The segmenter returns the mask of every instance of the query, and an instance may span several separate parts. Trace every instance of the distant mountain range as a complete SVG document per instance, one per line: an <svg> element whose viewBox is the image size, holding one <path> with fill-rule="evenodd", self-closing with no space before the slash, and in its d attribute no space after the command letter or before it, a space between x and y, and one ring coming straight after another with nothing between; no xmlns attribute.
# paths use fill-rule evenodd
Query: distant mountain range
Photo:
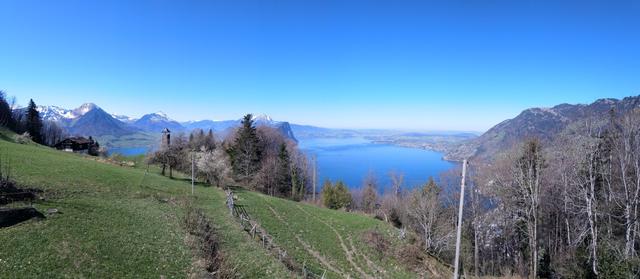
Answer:
<svg viewBox="0 0 640 279"><path fill-rule="evenodd" d="M173 132L189 132L195 129L209 130L210 129L218 133L226 133L231 129L240 125L240 120L229 120L217 121L209 120L182 122L181 123L170 118L164 113L158 112L144 115L138 119L122 115L109 114L98 106L92 103L86 103L75 109L67 109L55 106L38 106L38 110L45 121L53 121L57 123L71 135L96 136L109 136L118 137L143 132L159 134L162 129L167 128ZM264 115L258 115L253 118L256 126L269 126L277 129L287 138L297 141L289 123L284 121L275 121L268 116Z"/></svg>
<svg viewBox="0 0 640 279"><path fill-rule="evenodd" d="M608 118L611 110L619 114L624 114L640 107L640 96L628 97L621 100L608 98L598 100L588 105L582 104L562 104L549 108L532 108L525 110L513 119L506 120L496 125L480 136L462 143L446 152L445 158L452 160L460 160L467 158L488 159L503 151L507 150L516 144L528 138L538 138L544 143L551 143L570 125L582 120L593 117L600 118Z"/></svg>
<svg viewBox="0 0 640 279"><path fill-rule="evenodd" d="M525 110L514 118L503 121L478 137L476 133L462 132L412 132L389 130L330 129L307 125L291 124L285 121L276 121L265 115L254 115L254 121L257 126L268 126L276 128L286 137L296 141L297 138L342 137L363 137L377 143L383 143L445 152L444 159L460 162L463 158L488 159L526 139L535 137L546 143L551 143L572 124L590 117L607 117L612 109L618 113L623 114L640 107L640 96L621 99L600 99L590 104L562 104L549 108L532 108ZM173 120L161 112L147 114L137 119L128 116L109 114L95 104L87 103L75 109L67 109L54 106L42 106L38 107L43 119L57 122L72 135L97 136L104 139L117 140L107 143L116 146L134 146L130 144L142 138L137 135L158 135L163 128L168 128L174 132L188 132L195 129L212 130L222 136L241 124L239 119L218 121L207 120L180 122ZM120 143L116 143L118 138L127 138Z"/></svg>

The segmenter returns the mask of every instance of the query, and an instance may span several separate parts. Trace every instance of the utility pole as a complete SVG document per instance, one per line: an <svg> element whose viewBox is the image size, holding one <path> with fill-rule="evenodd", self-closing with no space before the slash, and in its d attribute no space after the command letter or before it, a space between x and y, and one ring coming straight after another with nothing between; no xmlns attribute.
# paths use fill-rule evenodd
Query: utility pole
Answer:
<svg viewBox="0 0 640 279"><path fill-rule="evenodd" d="M461 186L459 206L457 226L456 246L455 257L454 270L454 274L453 279L459 279L459 261L461 241L461 234L462 218L464 202L464 197L465 179L466 173L467 159L463 160L462 173Z"/></svg>
<svg viewBox="0 0 640 279"><path fill-rule="evenodd" d="M194 195L194 180L195 166L194 168L195 162L195 153L192 152L191 156L192 158L192 177L191 181L192 187L192 195Z"/></svg>
<svg viewBox="0 0 640 279"><path fill-rule="evenodd" d="M313 156L313 191L312 195L314 204L316 200L316 186L317 176L316 178L317 172L317 157L315 153Z"/></svg>

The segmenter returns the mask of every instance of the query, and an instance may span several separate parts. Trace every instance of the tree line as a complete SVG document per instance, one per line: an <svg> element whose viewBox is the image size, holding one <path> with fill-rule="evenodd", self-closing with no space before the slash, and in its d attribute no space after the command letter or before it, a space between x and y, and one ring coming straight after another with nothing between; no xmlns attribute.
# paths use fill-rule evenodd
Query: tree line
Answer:
<svg viewBox="0 0 640 279"><path fill-rule="evenodd" d="M468 274L480 276L510 276L536 278L638 278L640 271L638 252L640 248L640 110L622 114L611 111L608 117L587 117L570 125L556 139L543 141L534 138L526 139L488 161L471 161L463 217L462 269ZM183 160L165 161L169 167L189 171L190 155L195 157L198 177L216 185L238 183L266 194L298 200L309 200L310 168L305 156L276 130L268 127L255 127L250 114L242 119L242 125L222 140L217 140L211 132L196 131L188 137L178 137L175 149L189 152L177 156ZM459 196L460 174L457 168L412 189L403 189L403 174L389 173L391 184L382 195L374 173L366 177L361 188L352 190L341 181L326 181L322 188L320 203L327 208L360 211L396 226L401 232L417 236L416 242L425 252L446 262L452 262L455 249L456 207Z"/></svg>
<svg viewBox="0 0 640 279"><path fill-rule="evenodd" d="M65 132L59 125L52 121L43 121L37 109L37 107L32 98L26 108L18 108L15 97L8 99L6 92L0 90L0 126L8 129L20 135L22 139L29 139L37 143L49 146L53 146L65 137Z"/></svg>
<svg viewBox="0 0 640 279"><path fill-rule="evenodd" d="M628 113L619 114L612 110L607 117L590 117L569 126L560 137L546 145L534 138L528 140L501 156L491 164L480 165L476 171L476 192L471 197L478 199L484 197L492 202L492 207L477 206L469 215L472 225L469 229L476 252L473 268L482 274L500 274L511 273L523 276L589 278L637 278L640 274L640 261L637 254L640 247L640 191L640 110L636 109Z"/></svg>
<svg viewBox="0 0 640 279"><path fill-rule="evenodd" d="M170 177L174 169L187 173L191 173L191 165L194 161L197 178L220 187L236 183L249 188L269 195L287 198L295 200L302 200L309 191L310 182L309 167L306 157L291 140L285 138L277 129L266 126L256 127L251 114L247 114L243 118L240 126L232 131L223 139L218 139L210 129L207 133L201 130L192 131L188 137L182 134L172 138L169 146L152 153L148 157L149 162L161 164L163 176L168 168Z"/></svg>
<svg viewBox="0 0 640 279"><path fill-rule="evenodd" d="M536 138L526 139L498 155L491 161L470 161L463 224L462 268L468 274L479 276L512 276L532 278L640 278L640 109L629 112L621 115L612 110L607 117L587 117L581 121L573 123L552 141L542 141ZM371 174L364 179L362 187L351 191L346 202L337 202L334 192L337 186L343 187L343 182L331 187L331 183L326 184L322 197L325 207L361 211L392 224L402 231L410 231L419 237L420 245L424 251L447 262L452 262L455 249L456 208L459 195L460 169L455 169L441 175L437 182L431 177L423 186L412 189L402 189L402 174L390 173L391 186L380 196L375 175Z"/></svg>

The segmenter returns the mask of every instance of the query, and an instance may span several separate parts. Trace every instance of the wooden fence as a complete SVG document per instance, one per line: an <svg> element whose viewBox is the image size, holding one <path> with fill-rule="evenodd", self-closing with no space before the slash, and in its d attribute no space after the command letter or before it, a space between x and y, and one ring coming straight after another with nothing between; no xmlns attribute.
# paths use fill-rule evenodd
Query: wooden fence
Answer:
<svg viewBox="0 0 640 279"><path fill-rule="evenodd" d="M307 266L305 261L301 266L289 255L285 249L276 244L272 237L268 233L258 222L252 219L243 205L236 204L233 197L233 193L230 189L226 191L227 196L226 204L230 211L230 214L239 222L243 229L245 231L254 239L260 242L267 251L276 257L291 271L300 275L304 278L308 278L312 279L317 278L324 279L326 275L326 270L315 270L311 267Z"/></svg>

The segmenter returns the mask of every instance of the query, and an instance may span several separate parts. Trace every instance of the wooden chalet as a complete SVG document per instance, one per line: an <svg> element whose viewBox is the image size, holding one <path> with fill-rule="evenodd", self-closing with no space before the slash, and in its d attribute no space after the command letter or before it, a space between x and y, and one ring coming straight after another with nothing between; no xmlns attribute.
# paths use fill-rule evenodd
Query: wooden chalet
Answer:
<svg viewBox="0 0 640 279"><path fill-rule="evenodd" d="M99 147L98 142L94 141L92 137L87 138L83 137L71 137L61 141L55 145L56 149L65 151L69 152L86 153L92 155L96 154Z"/></svg>

